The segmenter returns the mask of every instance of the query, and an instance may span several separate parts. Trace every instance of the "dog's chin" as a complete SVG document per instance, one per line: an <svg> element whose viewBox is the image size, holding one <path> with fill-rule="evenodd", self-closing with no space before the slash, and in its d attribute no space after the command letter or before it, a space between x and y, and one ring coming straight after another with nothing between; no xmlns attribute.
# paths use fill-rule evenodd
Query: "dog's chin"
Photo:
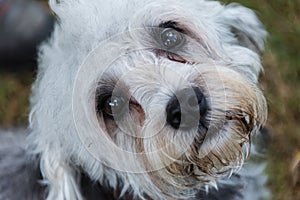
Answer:
<svg viewBox="0 0 300 200"><path fill-rule="evenodd" d="M195 133L187 132L175 133L178 134L189 134L194 135L192 139L181 138L174 142L174 146L167 144L165 154L168 154L168 156L161 154L159 155L162 162L167 163L165 168L153 171L150 172L151 176L159 175L159 179L156 177L152 179L161 190L165 190L167 192L170 188L166 187L177 187L178 191L183 190L189 190L202 188L205 185L215 186L217 179L229 176L235 171L239 170L248 156L250 144L250 133L253 129L249 130L243 123L242 121L233 121L221 122L225 124L220 128L216 128L221 125L214 125L217 127L209 130L204 127L199 127ZM154 163L158 161L152 160L148 163ZM178 151L183 148L186 148L186 151ZM182 144L181 148L177 148L179 144ZM189 194L185 191L180 191L186 194Z"/></svg>

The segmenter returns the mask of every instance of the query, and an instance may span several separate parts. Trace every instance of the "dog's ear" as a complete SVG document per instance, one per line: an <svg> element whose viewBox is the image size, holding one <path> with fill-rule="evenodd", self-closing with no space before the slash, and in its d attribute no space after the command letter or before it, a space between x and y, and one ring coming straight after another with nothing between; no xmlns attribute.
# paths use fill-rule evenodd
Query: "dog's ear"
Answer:
<svg viewBox="0 0 300 200"><path fill-rule="evenodd" d="M265 44L265 40L267 35L267 33L264 27L256 15L253 11L249 9L239 5L240 4L233 3L225 6L224 12L222 16L222 20L234 35L239 45L246 47L260 54L264 51Z"/></svg>

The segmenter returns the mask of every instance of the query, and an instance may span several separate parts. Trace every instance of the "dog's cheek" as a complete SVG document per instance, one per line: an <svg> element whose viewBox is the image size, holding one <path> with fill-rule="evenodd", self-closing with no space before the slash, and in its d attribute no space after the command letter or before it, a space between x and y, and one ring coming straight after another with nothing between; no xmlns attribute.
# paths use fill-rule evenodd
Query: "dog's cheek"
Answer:
<svg viewBox="0 0 300 200"><path fill-rule="evenodd" d="M114 133L117 129L117 126L114 121L110 120L105 120L106 122L105 121L107 131L110 133Z"/></svg>
<svg viewBox="0 0 300 200"><path fill-rule="evenodd" d="M118 128L116 124L113 120L109 119L106 119L102 117L101 119L98 119L100 127L101 127L104 132L108 134L111 138L115 138L114 137Z"/></svg>
<svg viewBox="0 0 300 200"><path fill-rule="evenodd" d="M138 104L134 104L130 106L130 114L131 118L135 121L138 126L142 127L145 121L145 114L143 108Z"/></svg>

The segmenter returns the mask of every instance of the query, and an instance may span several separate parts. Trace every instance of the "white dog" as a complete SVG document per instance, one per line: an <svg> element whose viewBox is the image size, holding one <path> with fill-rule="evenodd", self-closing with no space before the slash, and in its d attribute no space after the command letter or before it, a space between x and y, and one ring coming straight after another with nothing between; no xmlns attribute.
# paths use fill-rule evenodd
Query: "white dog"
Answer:
<svg viewBox="0 0 300 200"><path fill-rule="evenodd" d="M258 199L267 197L268 192L264 189L265 178L262 174L263 166L249 161L242 167L249 156L250 152L258 155L250 141L267 119L267 108L265 99L258 86L258 77L262 69L259 55L264 49L264 41L267 34L254 12L237 4L223 5L216 1L190 0L50 0L50 6L58 20L51 38L41 46L37 79L33 87L28 142L23 149L24 134L17 134L13 137L6 134L1 134L0 160L0 199L37 199L58 200L105 199L121 198L131 199ZM23 158L25 152L29 159Z"/></svg>

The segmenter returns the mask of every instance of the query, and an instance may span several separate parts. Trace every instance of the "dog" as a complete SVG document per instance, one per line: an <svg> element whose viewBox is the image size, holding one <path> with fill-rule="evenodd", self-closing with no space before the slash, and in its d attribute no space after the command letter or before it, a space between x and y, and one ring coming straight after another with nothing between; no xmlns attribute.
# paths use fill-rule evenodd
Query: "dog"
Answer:
<svg viewBox="0 0 300 200"><path fill-rule="evenodd" d="M39 53L37 78L32 88L31 107L29 122L28 135L22 130L12 131L16 134L1 133L0 199L36 199L59 200L103 199L260 199L270 196L265 186L266 178L263 172L265 164L249 160L250 154L257 158L262 154L255 142L267 118L267 103L259 85L259 76L263 69L260 56L264 49L267 32L253 11L238 4L224 5L217 1L199 0L113 0L109 1L95 0L50 0L49 4L57 20L52 36L40 46Z"/></svg>

